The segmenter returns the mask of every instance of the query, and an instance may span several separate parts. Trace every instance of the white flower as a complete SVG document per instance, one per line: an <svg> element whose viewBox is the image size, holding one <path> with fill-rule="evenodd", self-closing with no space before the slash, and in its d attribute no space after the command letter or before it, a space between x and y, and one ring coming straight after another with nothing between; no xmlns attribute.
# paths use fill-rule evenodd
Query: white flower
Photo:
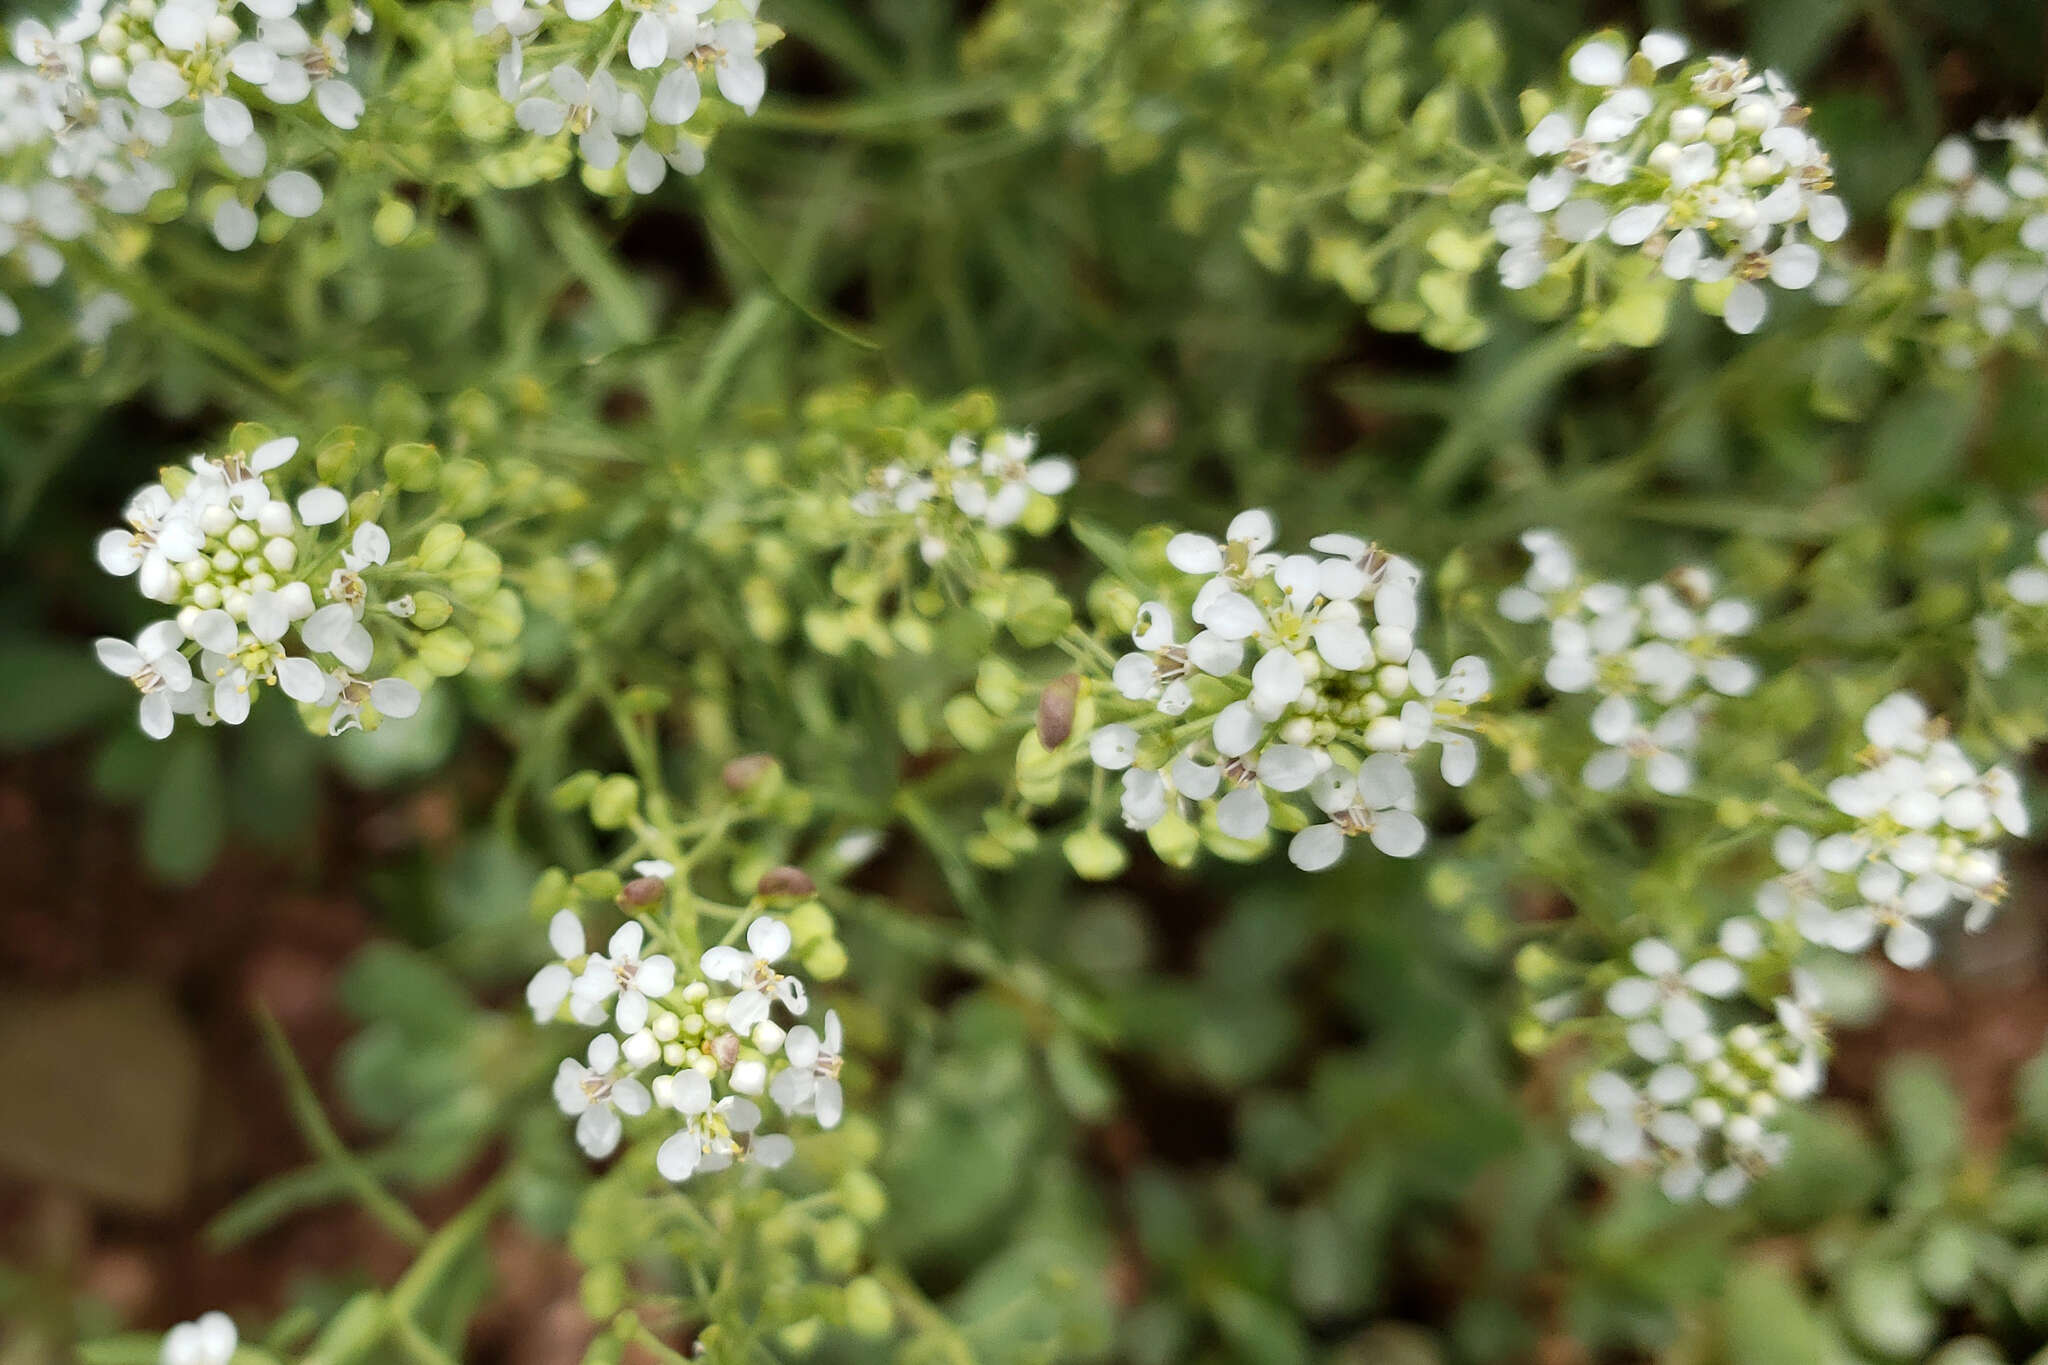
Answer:
<svg viewBox="0 0 2048 1365"><path fill-rule="evenodd" d="M1261 554L1274 540L1275 530L1271 515L1261 508L1239 513L1228 526L1225 541L1220 544L1209 537L1189 532L1177 533L1166 546L1167 561L1184 573L1203 575L1221 574L1235 580L1245 580L1269 572L1278 557Z"/></svg>
<svg viewBox="0 0 2048 1365"><path fill-rule="evenodd" d="M646 1087L623 1068L619 1044L614 1036L608 1033L597 1035L589 1045L587 1065L566 1057L559 1065L552 1092L562 1114L576 1118L575 1133L578 1146L593 1159L602 1160L616 1149L624 1128L619 1115L636 1116L647 1113L652 1100Z"/></svg>
<svg viewBox="0 0 2048 1365"><path fill-rule="evenodd" d="M1364 833L1379 850L1391 857L1410 858L1419 852L1427 839L1425 827L1412 810L1415 795L1413 777L1399 757L1388 752L1368 756L1355 774L1335 767L1317 776L1309 787L1312 800L1329 818L1327 823L1309 826L1292 837L1288 852L1291 862L1306 871L1322 870L1339 861L1347 839Z"/></svg>
<svg viewBox="0 0 2048 1365"><path fill-rule="evenodd" d="M162 739L171 732L182 694L195 690L192 669L181 648L185 642L183 629L174 621L163 621L146 628L133 643L105 637L96 642L97 657L108 670L131 680L141 694L140 721L143 732L153 739Z"/></svg>
<svg viewBox="0 0 2048 1365"><path fill-rule="evenodd" d="M837 1126L843 1111L843 1094L840 1080L842 1035L837 1011L826 1011L822 1037L808 1025L801 1024L790 1030L782 1045L789 1065L770 1082L769 1094L783 1111L790 1114L813 1113L821 1127L829 1129Z"/></svg>
<svg viewBox="0 0 2048 1365"><path fill-rule="evenodd" d="M769 1017L772 1004L779 1001L790 1014L800 1016L807 1010L807 997L800 980L777 972L772 966L790 950L792 939L788 926L778 918L763 916L753 921L747 929L747 952L725 944L705 951L699 966L706 978L741 988L726 1006L726 1024L737 1033L745 1034Z"/></svg>
<svg viewBox="0 0 2048 1365"><path fill-rule="evenodd" d="M618 995L613 1018L621 1033L635 1034L647 1024L650 1001L663 999L675 988L676 972L673 961L663 954L641 956L646 933L638 921L628 921L614 933L604 954L593 954L576 982L573 993L584 1002L594 1004Z"/></svg>
<svg viewBox="0 0 2048 1365"><path fill-rule="evenodd" d="M953 484L953 501L962 513L996 530L1015 524L1027 510L1033 492L1054 497L1070 489L1076 475L1071 462L1059 457L1034 458L1037 438L1030 433L1000 431L992 434L979 450L966 434L956 435L948 448L948 462L958 471Z"/></svg>
<svg viewBox="0 0 2048 1365"><path fill-rule="evenodd" d="M1417 566L1360 537L1333 533L1310 540L1311 553L1277 554L1271 516L1256 508L1233 517L1223 540L1186 532L1169 539L1165 554L1176 571L1200 578L1188 612L1200 631L1182 647L1172 609L1164 599L1143 603L1132 637L1139 648L1118 660L1111 677L1119 694L1178 721L1173 748L1145 741L1167 731L1150 721L1104 724L1090 738L1096 766L1123 773L1120 806L1127 827L1144 831L1190 801L1212 811L1218 830L1233 839L1259 841L1284 808L1305 793L1326 821L1294 835L1288 853L1302 868L1326 868L1340 856L1347 837L1363 833L1390 856L1411 857L1425 840L1407 758L1431 742L1443 746L1443 775L1455 785L1470 780L1478 764L1469 711L1490 689L1490 670L1476 657L1463 658L1444 676L1416 646L1422 573ZM1198 673L1224 680L1216 688L1189 685Z"/></svg>
<svg viewBox="0 0 2048 1365"><path fill-rule="evenodd" d="M1686 74L1657 75L1684 60L1686 45L1673 34L1646 35L1634 59L1618 43L1602 38L1584 43L1572 53L1568 67L1578 90L1531 128L1524 145L1538 164L1516 198L1496 206L1489 218L1502 252L1497 266L1505 287L1525 290L1547 276L1554 260L1597 270L1600 253L1566 248L1604 242L1652 257L1669 280L1713 283L1732 280L1721 311L1731 329L1744 333L1761 325L1769 304L1758 278L1786 290L1805 290L1820 278L1823 254L1813 242L1832 243L1847 231L1847 213L1840 199L1827 192L1832 173L1827 154L1805 129L1794 98L1774 72L1753 77L1743 61L1712 57Z"/></svg>
<svg viewBox="0 0 2048 1365"><path fill-rule="evenodd" d="M229 1365L239 1345L238 1333L233 1321L224 1313L211 1310L195 1320L179 1324L166 1333L159 1354L160 1365Z"/></svg>
<svg viewBox="0 0 2048 1365"><path fill-rule="evenodd" d="M1595 708L1592 719L1594 736L1607 746L1587 761L1581 778L1589 788L1600 791L1612 790L1625 781L1634 763L1642 763L1645 781L1652 789L1666 795L1679 795L1690 789L1693 779L1692 753L1698 742L1698 715L1689 707L1673 707L1647 726L1639 720L1634 702L1624 696L1609 696Z"/></svg>
<svg viewBox="0 0 2048 1365"><path fill-rule="evenodd" d="M557 911L550 921L548 931L549 942L559 960L543 966L527 984L526 1000L537 1024L552 1023L561 1007L568 1004L574 1020L588 1027L596 1027L604 1022L606 1011L601 1001L582 998L573 991L578 977L570 964L586 955L584 930L580 920L572 910L566 908Z"/></svg>
<svg viewBox="0 0 2048 1365"><path fill-rule="evenodd" d="M370 681L359 677L345 669L336 669L329 674L317 705L332 708L328 731L331 736L362 727L362 713L366 707L385 719L406 719L417 713L422 699L419 690L411 683L399 678L391 677Z"/></svg>
<svg viewBox="0 0 2048 1365"><path fill-rule="evenodd" d="M1608 1011L1626 1020L1643 1019L1655 1012L1657 1024L1669 1039L1679 1043L1708 1031L1712 1021L1700 997L1726 999L1740 991L1743 976L1734 963L1719 957L1707 957L1689 965L1669 944L1655 937L1638 941L1630 951L1630 960L1641 975L1621 978L1609 988L1605 998Z"/></svg>
<svg viewBox="0 0 2048 1365"><path fill-rule="evenodd" d="M783 1165L794 1155L793 1142L783 1134L756 1135L762 1116L759 1106L747 1097L734 1095L713 1102L710 1085L700 1073L686 1072L676 1075L669 1103L686 1117L684 1127L665 1140L657 1151L656 1168L665 1179L681 1184L695 1174L720 1171L741 1160L751 1160L771 1169Z"/></svg>

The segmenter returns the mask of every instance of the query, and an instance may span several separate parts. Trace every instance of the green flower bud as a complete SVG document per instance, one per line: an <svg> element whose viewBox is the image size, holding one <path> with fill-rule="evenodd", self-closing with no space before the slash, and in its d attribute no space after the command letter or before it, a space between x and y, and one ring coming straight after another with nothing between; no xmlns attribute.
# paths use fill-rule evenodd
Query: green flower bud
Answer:
<svg viewBox="0 0 2048 1365"><path fill-rule="evenodd" d="M451 567L466 541L466 533L460 525L444 522L432 526L423 538L415 557L420 568L429 572L443 572Z"/></svg>
<svg viewBox="0 0 2048 1365"><path fill-rule="evenodd" d="M1077 875L1085 880L1100 881L1112 879L1121 873L1128 864L1128 854L1122 843L1094 825L1073 832L1062 842L1062 851Z"/></svg>
<svg viewBox="0 0 2048 1365"><path fill-rule="evenodd" d="M324 437L315 453L315 469L320 481L332 486L344 487L353 482L360 468L360 443L368 435L359 428L348 427L336 430Z"/></svg>
<svg viewBox="0 0 2048 1365"><path fill-rule="evenodd" d="M580 1283L580 1298L585 1314L595 1321L602 1322L614 1317L625 1308L627 1300L627 1286L623 1269L615 1263L606 1263L595 1267L585 1273Z"/></svg>
<svg viewBox="0 0 2048 1365"><path fill-rule="evenodd" d="M785 1350L796 1355L805 1355L814 1350L822 1335L824 1324L821 1318L814 1316L783 1326L777 1333L777 1342Z"/></svg>
<svg viewBox="0 0 2048 1365"><path fill-rule="evenodd" d="M863 1240L863 1234L859 1225L849 1218L837 1217L820 1221L812 1231L813 1247L820 1265L829 1272L844 1274L857 1265Z"/></svg>
<svg viewBox="0 0 2048 1365"><path fill-rule="evenodd" d="M493 495L492 480L489 468L479 461L468 459L444 460L440 476L439 487L445 514L456 517L465 518L477 516L489 508Z"/></svg>
<svg viewBox="0 0 2048 1365"><path fill-rule="evenodd" d="M501 588L475 609L473 635L479 643L486 646L509 646L516 643L524 628L523 602L511 588Z"/></svg>
<svg viewBox="0 0 2048 1365"><path fill-rule="evenodd" d="M1500 82L1505 72L1505 55L1499 35L1491 21L1483 16L1474 16L1455 25L1444 33L1435 47L1438 59L1453 78L1470 87L1477 89L1492 87Z"/></svg>
<svg viewBox="0 0 2048 1365"><path fill-rule="evenodd" d="M1026 574L1012 578L1002 612L1010 633L1026 648L1037 648L1050 644L1060 636L1073 621L1073 609L1050 580L1038 575Z"/></svg>
<svg viewBox="0 0 2048 1365"><path fill-rule="evenodd" d="M590 800L590 812L593 824L602 829L617 829L625 827L638 813L640 794L638 783L634 778L620 773L604 777L593 790Z"/></svg>
<svg viewBox="0 0 2048 1365"><path fill-rule="evenodd" d="M502 576L502 561L496 552L479 541L469 540L463 543L446 575L456 601L473 604L484 599L497 590Z"/></svg>
<svg viewBox="0 0 2048 1365"><path fill-rule="evenodd" d="M529 901L530 910L536 917L545 918L561 907L569 892L570 880L568 874L560 867L550 867L536 879Z"/></svg>
<svg viewBox="0 0 2048 1365"><path fill-rule="evenodd" d="M1444 84L1429 91L1416 106L1409 120L1408 128L1411 144L1421 153L1434 153L1450 140L1456 129L1460 102L1460 93L1455 85Z"/></svg>
<svg viewBox="0 0 2048 1365"><path fill-rule="evenodd" d="M565 811L577 809L587 804L601 780L601 775L595 771L586 769L573 774L561 782L553 789L550 799L556 808Z"/></svg>
<svg viewBox="0 0 2048 1365"><path fill-rule="evenodd" d="M783 916L784 922L791 932L793 945L800 951L814 944L830 938L834 934L835 924L832 915L821 902L811 899L796 907Z"/></svg>
<svg viewBox="0 0 2048 1365"><path fill-rule="evenodd" d="M855 1334L872 1339L880 1339L890 1334L894 1324L893 1310L885 1287L876 1278L864 1276L849 1283L844 1292L847 1325Z"/></svg>
<svg viewBox="0 0 2048 1365"><path fill-rule="evenodd" d="M942 719L948 730L963 747L971 751L979 751L994 741L996 730L995 720L981 703L973 697L963 694L950 699L942 709Z"/></svg>
<svg viewBox="0 0 2048 1365"><path fill-rule="evenodd" d="M886 1214L889 1200L885 1188L877 1178L865 1170L853 1169L843 1173L836 1183L835 1192L841 1207L852 1217L863 1224L871 1226L879 1223Z"/></svg>
<svg viewBox="0 0 2048 1365"><path fill-rule="evenodd" d="M421 636L416 646L416 656L420 664L434 677L453 677L465 671L474 655L474 645L464 633L451 626Z"/></svg>
<svg viewBox="0 0 2048 1365"><path fill-rule="evenodd" d="M603 869L594 869L578 874L572 881L572 889L586 900L603 903L615 901L622 893L623 883L616 873Z"/></svg>
<svg viewBox="0 0 2048 1365"><path fill-rule="evenodd" d="M787 603L787 594L781 585L764 576L755 575L742 582L739 596L741 609L748 631L757 639L770 644L778 643L787 638L792 623Z"/></svg>
<svg viewBox="0 0 2048 1365"><path fill-rule="evenodd" d="M1406 77L1400 70L1384 70L1370 77L1361 89L1359 97L1359 118L1363 129L1369 134L1390 134L1399 128L1406 112L1408 94Z"/></svg>
<svg viewBox="0 0 2048 1365"><path fill-rule="evenodd" d="M399 246L413 233L418 221L417 211L408 201L387 195L381 202L372 220L371 231L373 240L383 247L390 248Z"/></svg>
<svg viewBox="0 0 2048 1365"><path fill-rule="evenodd" d="M452 606L443 595L429 591L421 591L412 594L415 609L409 623L416 629L423 631L437 630L448 622L452 616Z"/></svg>
<svg viewBox="0 0 2048 1365"><path fill-rule="evenodd" d="M1349 235L1325 234L1312 239L1308 267L1316 276L1333 281L1355 302L1366 303L1374 297L1378 289L1373 257L1361 241Z"/></svg>
<svg viewBox="0 0 2048 1365"><path fill-rule="evenodd" d="M805 953L802 959L807 972L817 981L829 981L836 980L843 976L849 965L848 955L844 947L835 940L828 940L815 946Z"/></svg>

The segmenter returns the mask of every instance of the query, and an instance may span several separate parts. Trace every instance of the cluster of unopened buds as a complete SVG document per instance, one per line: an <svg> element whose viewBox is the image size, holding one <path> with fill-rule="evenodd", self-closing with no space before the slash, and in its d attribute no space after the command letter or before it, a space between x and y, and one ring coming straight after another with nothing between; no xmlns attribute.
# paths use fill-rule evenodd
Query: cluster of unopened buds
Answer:
<svg viewBox="0 0 2048 1365"><path fill-rule="evenodd" d="M76 240L91 226L95 212L134 216L181 179L166 162L182 128L190 124L211 147L230 182L208 198L214 236L231 251L246 247L257 237L260 200L286 218L307 218L320 209L325 194L315 178L289 161L297 153L280 145L292 109L309 102L332 128L353 129L364 111L365 99L347 80L347 39L368 27L367 10L342 9L315 32L299 19L301 0L81 0L70 15L51 24L29 18L14 25L10 46L19 67L0 71L0 215L0 258L13 257L33 284L48 284L62 267L52 243ZM13 304L0 304L0 330L13 330L19 320Z"/></svg>
<svg viewBox="0 0 2048 1365"><path fill-rule="evenodd" d="M1921 183L1905 194L1898 214L1925 273L1926 307L1938 319L1934 333L1934 353L1951 367L1968 368L1991 347L2021 335L2038 342L2048 318L2048 140L2032 119L1980 124L1973 139L1954 134L1937 145Z"/></svg>
<svg viewBox="0 0 2048 1365"><path fill-rule="evenodd" d="M170 469L130 499L126 529L109 530L97 543L98 562L111 574L134 577L143 596L175 614L144 629L133 642L108 637L97 642L101 663L138 687L142 730L155 739L169 735L179 714L203 723L241 724L262 687L275 686L295 702L328 709L329 734L414 714L422 698L413 683L394 677L368 679L375 643L364 621L376 573L390 555L390 536L373 521L358 520L345 544L325 529L347 523L349 500L337 489L317 486L301 494L295 507L278 493L269 476L294 458L299 442L284 436L218 458L194 457L188 469ZM383 604L395 616L409 611L409 598Z"/></svg>
<svg viewBox="0 0 2048 1365"><path fill-rule="evenodd" d="M1805 290L1822 276L1823 247L1847 231L1847 209L1833 193L1829 155L1805 128L1806 111L1775 72L1753 72L1744 59L1716 56L1690 63L1684 39L1653 31L1631 52L1612 36L1595 36L1575 49L1567 62L1570 84L1562 106L1544 114L1526 134L1526 150L1538 161L1522 195L1493 209L1491 224L1502 249L1498 272L1505 287L1526 290L1554 274L1568 277L1602 252L1616 247L1650 257L1666 279L1705 285L1732 331L1754 332L1769 311L1765 281L1783 290Z"/></svg>
<svg viewBox="0 0 2048 1365"><path fill-rule="evenodd" d="M1660 938L1639 939L1630 949L1627 973L1614 980L1604 993L1607 1016L1622 1032L1611 1064L1589 1074L1580 1089L1571 1128L1575 1142L1617 1165L1655 1172L1666 1196L1681 1202L1697 1198L1724 1205L1738 1199L1754 1179L1786 1159L1792 1142L1780 1123L1785 1107L1818 1094L1825 1075L1826 1031L1815 984L1803 970L1789 972L1788 993L1772 998L1768 1015L1754 1007L1747 995L1748 979L1737 955L1750 956L1758 946L1748 933L1725 934L1721 953L1688 957Z"/></svg>
<svg viewBox="0 0 2048 1365"><path fill-rule="evenodd" d="M670 956L647 952L647 934L639 920L628 920L597 953L586 950L582 921L565 908L550 923L549 940L560 960L543 967L528 985L527 999L537 1021L548 1024L562 1014L587 1027L607 1028L590 1042L585 1059L564 1058L554 1081L554 1097L563 1114L574 1118L577 1143L587 1155L600 1161L617 1149L627 1120L659 1108L681 1117L656 1150L656 1166L665 1178L676 1182L745 1162L777 1168L795 1153L790 1136L762 1131L764 1096L786 1117L810 1116L824 1129L836 1126L843 1112L840 1021L828 1009L821 1030L800 1022L810 1007L803 983L777 967L792 947L792 932L783 920L762 915L747 924L744 947L724 943L705 950L687 982ZM635 866L642 877L667 882L675 868L651 860Z"/></svg>
<svg viewBox="0 0 2048 1365"><path fill-rule="evenodd" d="M660 186L670 170L693 175L705 165L704 142L685 131L701 104L708 75L724 101L751 116L766 91L766 73L758 55L780 32L757 21L758 0L598 0L510 0L487 0L475 10L475 32L506 44L497 69L498 93L513 104L517 126L538 138L572 135L580 158L593 172L618 173L627 189L645 195Z"/></svg>
<svg viewBox="0 0 2048 1365"><path fill-rule="evenodd" d="M1273 552L1274 524L1267 512L1252 509L1233 519L1222 542L1193 532L1176 535L1166 546L1167 561L1185 578L1181 589L1141 605L1133 634L1134 650L1117 661L1111 682L1143 714L1095 729L1089 742L1095 764L1123 774L1122 814L1130 829L1149 830L1174 810L1210 810L1221 833L1240 840L1259 840L1272 825L1295 830L1287 852L1296 866L1317 871L1338 862L1350 838L1363 835L1390 857L1413 857L1427 841L1410 763L1431 742L1441 746L1442 776L1455 786L1468 782L1478 766L1470 710L1490 689L1486 662L1469 655L1441 674L1416 643L1422 573L1414 564L1353 535L1319 535L1304 554ZM1313 814L1287 802L1305 793Z"/></svg>
<svg viewBox="0 0 2048 1365"><path fill-rule="evenodd" d="M1982 927L2005 893L2003 866L1994 841L2027 833L2028 820L2016 776L2003 765L1980 769L1917 697L1897 692L1870 709L1862 729L1868 745L1860 770L1838 776L1826 785L1827 808L1778 832L1773 849L1784 873L1765 886L1757 898L1758 913L1768 920L1791 925L1810 944L1855 953L1881 940L1884 954L1899 967L1920 968L1932 959L1935 944L1929 925L1961 906L1966 928Z"/></svg>
<svg viewBox="0 0 2048 1365"><path fill-rule="evenodd" d="M966 433L955 435L943 453L924 461L898 460L872 471L850 500L854 511L866 518L900 520L914 528L920 555L928 565L940 562L959 539L963 524L1001 531L1023 520L1036 501L1054 499L1074 485L1075 467L1064 456L1038 456L1035 432L996 430L978 442Z"/></svg>
<svg viewBox="0 0 2048 1365"><path fill-rule="evenodd" d="M1553 531L1532 530L1521 538L1533 561L1523 581L1502 593L1497 606L1504 617L1519 623L1546 622L1551 639L1543 680L1555 692L1598 696L1589 721L1601 748L1586 761L1581 776L1588 788L1605 791L1620 787L1639 765L1646 784L1667 796L1691 789L1700 727L1717 697L1744 696L1755 688L1759 674L1753 662L1731 652L1731 642L1751 630L1756 614L1747 601L1717 596L1713 574L1696 566L1681 567L1662 580L1633 588L1616 582L1585 580L1571 546Z"/></svg>

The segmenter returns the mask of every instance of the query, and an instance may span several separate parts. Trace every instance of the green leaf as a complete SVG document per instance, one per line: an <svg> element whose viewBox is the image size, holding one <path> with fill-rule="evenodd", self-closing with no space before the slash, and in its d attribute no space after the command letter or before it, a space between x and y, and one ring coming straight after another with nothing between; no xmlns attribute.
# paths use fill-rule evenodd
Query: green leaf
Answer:
<svg viewBox="0 0 2048 1365"><path fill-rule="evenodd" d="M1955 474L1974 419L1976 403L1974 394L1959 394L1930 386L1904 393L1885 405L1870 432L1866 453L1870 488L1881 497L1900 500L1932 490Z"/></svg>
<svg viewBox="0 0 2048 1365"><path fill-rule="evenodd" d="M1929 1347L1939 1327L1937 1316L1920 1293L1909 1268L1897 1262L1878 1260L1855 1263L1840 1283L1839 1298L1849 1331L1865 1346L1890 1356L1917 1358Z"/></svg>
<svg viewBox="0 0 2048 1365"><path fill-rule="evenodd" d="M1750 1261L1737 1266L1729 1276L1721 1307L1724 1357L1748 1365L1808 1365L1823 1358L1823 1330L1802 1293L1782 1268L1766 1261Z"/></svg>
<svg viewBox="0 0 2048 1365"><path fill-rule="evenodd" d="M1898 1060L1888 1069L1882 1081L1881 1094L1883 1109L1900 1153L1908 1168L1916 1173L1941 1173L1950 1169L1961 1155L1963 1136L1960 1103L1936 1060L1918 1055Z"/></svg>

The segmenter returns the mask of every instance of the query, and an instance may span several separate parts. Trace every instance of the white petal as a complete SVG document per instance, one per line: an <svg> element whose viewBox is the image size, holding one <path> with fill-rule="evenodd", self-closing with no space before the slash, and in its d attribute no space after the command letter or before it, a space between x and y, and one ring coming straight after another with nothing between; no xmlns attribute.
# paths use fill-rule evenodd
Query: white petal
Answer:
<svg viewBox="0 0 2048 1365"><path fill-rule="evenodd" d="M1627 55L1617 44L1604 40L1596 40L1584 44L1573 53L1568 64L1568 70L1573 79L1584 85L1599 87L1611 87L1620 84L1625 71Z"/></svg>
<svg viewBox="0 0 2048 1365"><path fill-rule="evenodd" d="M637 70L648 70L661 66L667 58L669 49L669 35L667 23L654 12L644 12L634 24L627 42L627 53L631 65Z"/></svg>
<svg viewBox="0 0 2048 1365"><path fill-rule="evenodd" d="M1216 806L1216 817L1219 828L1226 834L1239 839L1255 839L1267 828L1270 818L1270 811L1263 793L1257 786L1238 788L1225 796Z"/></svg>
<svg viewBox="0 0 2048 1365"><path fill-rule="evenodd" d="M1291 862L1303 871L1320 871L1336 863L1342 855L1346 841L1342 832L1336 825L1327 823L1308 827L1295 834L1289 844L1288 855Z"/></svg>
<svg viewBox="0 0 2048 1365"><path fill-rule="evenodd" d="M747 937L748 946L755 956L766 962L773 962L782 958L790 949L792 938L790 930L782 920L765 916L755 920L748 928Z"/></svg>
<svg viewBox="0 0 2048 1365"><path fill-rule="evenodd" d="M313 660L297 656L277 661L276 670L280 687L290 699L304 703L316 703L321 700L328 678Z"/></svg>
<svg viewBox="0 0 2048 1365"><path fill-rule="evenodd" d="M421 703L421 694L413 684L398 678L385 678L373 682L370 689L370 702L380 715L392 719L406 719L416 714Z"/></svg>

